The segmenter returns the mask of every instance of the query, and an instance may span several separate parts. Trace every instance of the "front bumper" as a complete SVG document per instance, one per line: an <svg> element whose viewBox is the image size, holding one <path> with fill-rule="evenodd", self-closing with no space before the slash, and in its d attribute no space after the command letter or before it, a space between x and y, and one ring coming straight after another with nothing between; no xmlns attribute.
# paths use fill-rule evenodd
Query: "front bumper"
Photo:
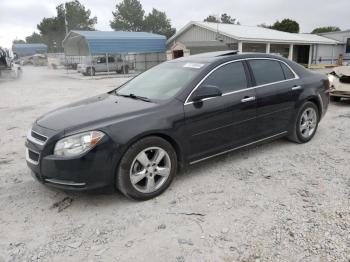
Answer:
<svg viewBox="0 0 350 262"><path fill-rule="evenodd" d="M28 134L26 142L26 156L27 164L31 171L34 178L46 185L62 189L80 191L91 190L103 188L107 188L114 189L115 165L116 161L114 144L107 136L103 138L97 146L88 152L79 156L67 158L56 156L52 154L54 149L55 144L58 139L56 135L52 135L52 130L46 130L37 126L32 128L36 133L48 137L44 144L34 140Z"/></svg>
<svg viewBox="0 0 350 262"><path fill-rule="evenodd" d="M340 91L333 89L332 91L331 89L330 95L333 96L339 97L350 98L350 91Z"/></svg>

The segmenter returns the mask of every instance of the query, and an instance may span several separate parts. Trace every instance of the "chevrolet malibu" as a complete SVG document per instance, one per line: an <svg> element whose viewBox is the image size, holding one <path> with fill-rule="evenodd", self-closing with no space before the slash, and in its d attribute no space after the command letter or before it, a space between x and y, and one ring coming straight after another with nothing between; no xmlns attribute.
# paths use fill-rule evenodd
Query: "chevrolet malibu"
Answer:
<svg viewBox="0 0 350 262"><path fill-rule="evenodd" d="M138 200L146 200L161 194L170 184L179 169L238 149L284 137L298 143L305 143L311 140L316 132L320 121L326 112L329 101L329 82L326 76L314 73L293 62L278 56L263 54L238 54L234 52L214 52L177 59L163 63L139 75L118 88L109 92L68 105L48 113L37 119L28 133L26 141L26 161L34 177L42 183L62 189L77 190L89 190L101 188L109 188L118 189L127 197Z"/></svg>

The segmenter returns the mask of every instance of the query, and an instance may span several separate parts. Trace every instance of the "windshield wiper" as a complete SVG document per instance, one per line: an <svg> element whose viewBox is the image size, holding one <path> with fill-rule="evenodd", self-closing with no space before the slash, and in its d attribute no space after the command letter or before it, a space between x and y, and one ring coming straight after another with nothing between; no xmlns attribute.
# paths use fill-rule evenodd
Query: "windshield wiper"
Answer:
<svg viewBox="0 0 350 262"><path fill-rule="evenodd" d="M151 102L151 100L149 98L141 96L138 96L134 94L120 94L116 92L117 97L118 96L127 97L134 99L141 100L147 102Z"/></svg>

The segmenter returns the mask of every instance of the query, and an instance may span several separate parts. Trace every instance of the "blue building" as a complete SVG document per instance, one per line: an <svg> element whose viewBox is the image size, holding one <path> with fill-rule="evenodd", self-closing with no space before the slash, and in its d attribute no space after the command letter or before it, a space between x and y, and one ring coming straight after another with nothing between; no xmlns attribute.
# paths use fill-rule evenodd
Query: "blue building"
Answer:
<svg viewBox="0 0 350 262"><path fill-rule="evenodd" d="M166 49L166 37L161 35L144 32L135 32L113 31L70 31L69 33L63 41L64 53L69 56L86 56L104 54L117 54L140 53L165 53Z"/></svg>
<svg viewBox="0 0 350 262"><path fill-rule="evenodd" d="M43 54L47 53L48 48L47 45L40 43L36 43L32 44L13 44L12 49L13 53L17 54L20 57L26 56L30 56L36 54Z"/></svg>

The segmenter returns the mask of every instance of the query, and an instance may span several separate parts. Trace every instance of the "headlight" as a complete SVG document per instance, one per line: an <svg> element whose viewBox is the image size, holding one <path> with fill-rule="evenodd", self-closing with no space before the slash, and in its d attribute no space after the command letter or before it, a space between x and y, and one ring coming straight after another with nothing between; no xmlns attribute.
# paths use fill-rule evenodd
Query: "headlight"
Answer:
<svg viewBox="0 0 350 262"><path fill-rule="evenodd" d="M85 132L80 134L74 135L64 138L60 140L56 143L54 151L54 155L61 156L75 156L86 152L91 149L104 137L104 133L103 133L99 131L91 131L89 132Z"/></svg>

